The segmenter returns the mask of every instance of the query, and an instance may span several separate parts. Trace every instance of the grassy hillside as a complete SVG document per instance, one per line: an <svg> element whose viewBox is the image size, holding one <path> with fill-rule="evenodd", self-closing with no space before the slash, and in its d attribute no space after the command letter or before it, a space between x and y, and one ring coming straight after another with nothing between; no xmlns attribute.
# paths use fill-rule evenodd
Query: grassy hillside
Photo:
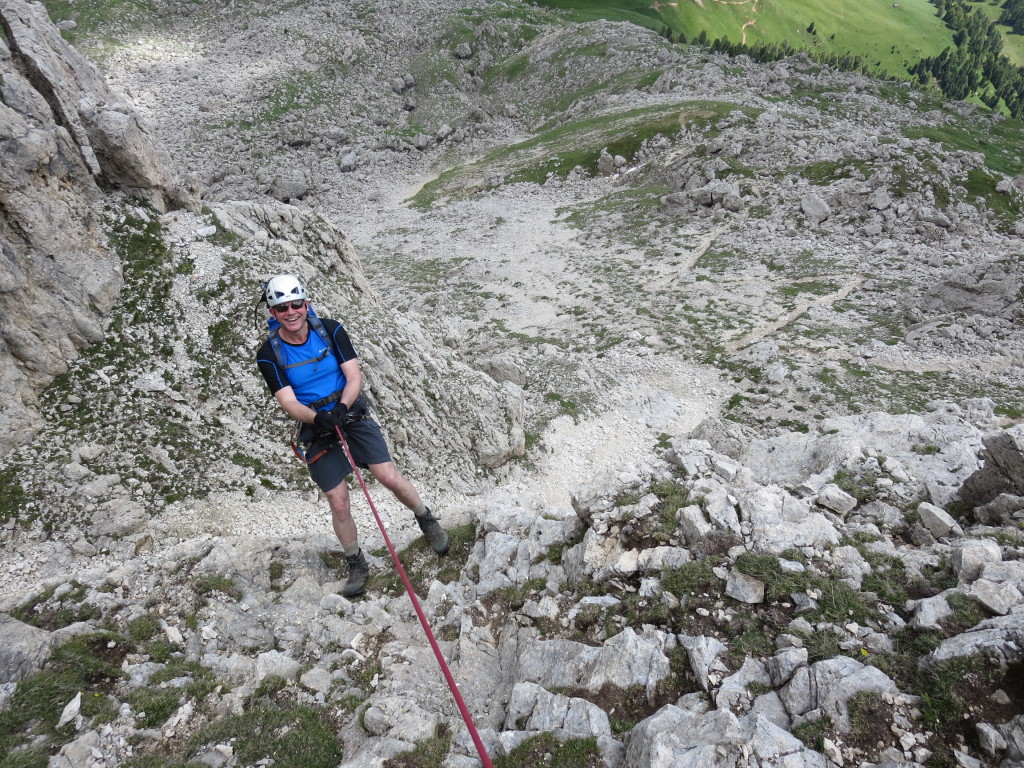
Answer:
<svg viewBox="0 0 1024 768"><path fill-rule="evenodd" d="M733 42L757 43L786 42L793 46L827 53L860 55L871 67L906 76L908 65L924 57L936 55L952 43L952 35L936 14L936 8L927 0L905 0L895 3L890 0L794 0L784 3L761 3L756 5L718 2L658 4L645 0L608 0L596 3L585 0L536 0L539 4L573 11L574 18L585 20L604 18L633 21L663 31L667 28L692 40L703 31L709 40L725 38Z"/></svg>

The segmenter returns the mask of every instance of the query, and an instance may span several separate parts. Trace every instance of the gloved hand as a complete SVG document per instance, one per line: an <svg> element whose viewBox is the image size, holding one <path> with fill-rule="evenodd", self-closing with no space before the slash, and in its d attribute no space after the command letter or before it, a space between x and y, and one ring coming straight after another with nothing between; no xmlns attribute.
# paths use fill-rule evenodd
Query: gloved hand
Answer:
<svg viewBox="0 0 1024 768"><path fill-rule="evenodd" d="M344 404L339 402L331 411L317 411L314 420L314 425L320 430L333 434L336 427L342 427L346 424L345 419L349 410Z"/></svg>

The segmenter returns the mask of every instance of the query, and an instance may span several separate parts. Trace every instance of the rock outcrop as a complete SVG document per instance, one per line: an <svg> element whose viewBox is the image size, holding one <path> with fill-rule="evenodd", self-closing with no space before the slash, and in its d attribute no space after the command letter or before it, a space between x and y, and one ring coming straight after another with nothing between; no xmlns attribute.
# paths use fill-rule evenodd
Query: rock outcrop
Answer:
<svg viewBox="0 0 1024 768"><path fill-rule="evenodd" d="M0 371L8 389L0 419L0 454L29 439L41 422L35 398L42 387L63 371L79 349L103 336L102 318L116 300L122 283L119 257L109 251L101 220L101 205L113 191L146 199L158 209L189 204L194 197L176 181L169 162L130 105L108 87L96 67L63 40L41 4L7 0L0 7L0 22L6 37L0 40L0 244L4 276L0 291Z"/></svg>

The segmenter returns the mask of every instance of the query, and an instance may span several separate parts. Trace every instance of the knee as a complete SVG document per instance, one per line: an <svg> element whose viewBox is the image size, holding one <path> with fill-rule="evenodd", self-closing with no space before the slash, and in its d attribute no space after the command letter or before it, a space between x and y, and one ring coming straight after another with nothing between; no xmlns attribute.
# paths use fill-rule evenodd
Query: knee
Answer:
<svg viewBox="0 0 1024 768"><path fill-rule="evenodd" d="M350 510L350 499L349 494L345 491L340 491L336 489L333 491L327 492L326 496L332 513L336 516L345 516L349 514Z"/></svg>
<svg viewBox="0 0 1024 768"><path fill-rule="evenodd" d="M376 479L386 488L393 491L400 484L402 477L393 465L389 464L376 469L373 474Z"/></svg>

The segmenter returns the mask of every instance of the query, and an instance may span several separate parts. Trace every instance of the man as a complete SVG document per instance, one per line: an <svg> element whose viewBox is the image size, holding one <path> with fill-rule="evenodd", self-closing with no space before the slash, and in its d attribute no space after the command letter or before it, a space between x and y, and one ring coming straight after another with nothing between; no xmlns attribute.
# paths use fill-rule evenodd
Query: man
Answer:
<svg viewBox="0 0 1024 768"><path fill-rule="evenodd" d="M359 546L356 526L351 514L349 489L346 478L353 470L337 437L336 428L343 430L356 465L368 469L402 504L411 509L432 550L440 555L448 552L449 538L411 482L399 473L393 463L378 424L369 416L367 400L361 393L362 379L357 355L344 328L334 320L318 318L309 311L305 289L294 275L280 274L268 281L265 296L271 316L272 333L257 353L257 365L275 399L287 415L301 423L296 443L305 449L295 451L306 463L312 479L326 495L331 510L333 528L342 546L350 571L342 593L348 598L364 593L369 570L365 557Z"/></svg>

